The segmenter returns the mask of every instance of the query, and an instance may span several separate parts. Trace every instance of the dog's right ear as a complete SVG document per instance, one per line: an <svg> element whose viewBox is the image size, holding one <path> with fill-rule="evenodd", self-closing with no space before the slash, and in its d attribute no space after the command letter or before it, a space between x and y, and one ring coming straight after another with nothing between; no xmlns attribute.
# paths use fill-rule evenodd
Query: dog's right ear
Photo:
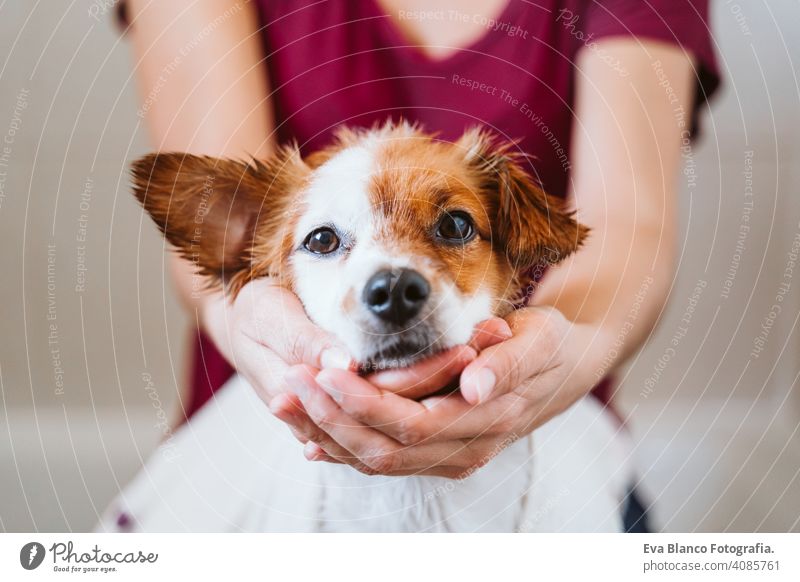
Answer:
<svg viewBox="0 0 800 582"><path fill-rule="evenodd" d="M154 153L137 160L132 167L134 191L137 198L156 223L169 242L187 259L195 264L200 274L207 276L210 286L234 282L237 290L251 279L267 275L272 265L261 256L257 266L252 262L253 245L264 248L264 238L271 233L280 236L294 191L308 172L296 147L284 147L266 161L245 162L179 153Z"/></svg>

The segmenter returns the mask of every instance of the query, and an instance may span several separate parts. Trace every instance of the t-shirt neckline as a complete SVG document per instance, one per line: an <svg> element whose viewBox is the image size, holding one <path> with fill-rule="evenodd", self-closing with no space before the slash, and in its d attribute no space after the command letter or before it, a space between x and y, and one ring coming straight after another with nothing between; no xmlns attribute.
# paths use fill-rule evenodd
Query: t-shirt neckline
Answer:
<svg viewBox="0 0 800 582"><path fill-rule="evenodd" d="M382 29L388 38L390 47L404 49L403 52L416 63L431 68L449 68L462 61L476 56L484 52L501 36L488 26L481 36L464 46L454 47L455 51L442 58L431 57L422 50L425 45L416 44L399 28L390 15L386 12L377 0L367 0L370 9L379 20ZM507 0L506 4L494 21L499 23L508 22L513 22L517 6L521 0Z"/></svg>

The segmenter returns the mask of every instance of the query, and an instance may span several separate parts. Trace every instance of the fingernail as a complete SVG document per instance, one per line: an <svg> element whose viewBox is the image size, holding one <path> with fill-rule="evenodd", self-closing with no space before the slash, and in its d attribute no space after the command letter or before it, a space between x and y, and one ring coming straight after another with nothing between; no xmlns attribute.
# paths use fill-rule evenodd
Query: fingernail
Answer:
<svg viewBox="0 0 800 582"><path fill-rule="evenodd" d="M470 347L466 346L457 350L449 363L462 363L466 364L472 362L477 356L477 352Z"/></svg>
<svg viewBox="0 0 800 582"><path fill-rule="evenodd" d="M341 392L334 386L329 378L328 378L323 374L318 375L316 380L319 386L337 403L341 404L343 397Z"/></svg>
<svg viewBox="0 0 800 582"><path fill-rule="evenodd" d="M320 460L319 451L320 453L321 448L317 445L311 441L308 441L304 447L304 455L308 461L316 461Z"/></svg>
<svg viewBox="0 0 800 582"><path fill-rule="evenodd" d="M277 418L285 422L291 421L295 417L294 406L290 405L287 406L287 402L281 402L281 397L279 396L271 400L268 406L270 413Z"/></svg>
<svg viewBox="0 0 800 582"><path fill-rule="evenodd" d="M301 383L294 384L291 388L294 393L302 400L306 400L308 396L308 388L305 384L301 382Z"/></svg>
<svg viewBox="0 0 800 582"><path fill-rule="evenodd" d="M320 358L321 367L324 368L349 369L351 365L352 360L349 354L341 348L337 347L332 347L322 351Z"/></svg>
<svg viewBox="0 0 800 582"><path fill-rule="evenodd" d="M483 403L488 398L494 387L496 382L496 377L492 370L488 368L483 368L476 374L476 390L478 397L478 402Z"/></svg>
<svg viewBox="0 0 800 582"><path fill-rule="evenodd" d="M306 378L301 376L300 378L292 378L287 381L287 384L290 390L299 397L303 401L308 398L310 389Z"/></svg>
<svg viewBox="0 0 800 582"><path fill-rule="evenodd" d="M433 397L425 398L419 402L428 410L431 410L446 399L446 397L440 396L435 396Z"/></svg>
<svg viewBox="0 0 800 582"><path fill-rule="evenodd" d="M380 370L374 373L375 377L380 379L381 385L398 385L403 384L404 381L408 383L408 372L404 370L389 369L385 370Z"/></svg>
<svg viewBox="0 0 800 582"><path fill-rule="evenodd" d="M501 319L498 328L497 335L505 339L509 339L514 335L509 325L506 321Z"/></svg>

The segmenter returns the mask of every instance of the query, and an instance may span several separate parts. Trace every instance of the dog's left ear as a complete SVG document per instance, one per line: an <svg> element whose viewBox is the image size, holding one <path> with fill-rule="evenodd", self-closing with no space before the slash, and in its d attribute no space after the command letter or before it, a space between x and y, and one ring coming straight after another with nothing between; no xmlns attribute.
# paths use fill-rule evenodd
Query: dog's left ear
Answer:
<svg viewBox="0 0 800 582"><path fill-rule="evenodd" d="M546 262L552 264L562 261L581 246L589 231L588 227L580 224L574 219L574 212L568 211L562 199L545 193L522 167L524 157L511 151L509 144L503 144L485 130L474 129L466 132L456 144L463 149L466 160L476 172L485 191L490 192L492 198L490 211L494 221L492 237L494 245L508 257L515 269L519 270Z"/></svg>

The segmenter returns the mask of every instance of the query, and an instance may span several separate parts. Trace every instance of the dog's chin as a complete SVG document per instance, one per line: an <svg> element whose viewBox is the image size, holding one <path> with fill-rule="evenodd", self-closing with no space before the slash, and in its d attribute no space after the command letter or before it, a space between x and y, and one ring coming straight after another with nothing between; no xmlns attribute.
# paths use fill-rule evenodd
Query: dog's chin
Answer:
<svg viewBox="0 0 800 582"><path fill-rule="evenodd" d="M416 341L399 337L388 341L376 341L373 351L367 354L362 360L360 367L361 372L365 374L387 370L405 368L445 350L445 346L441 345L437 342Z"/></svg>

